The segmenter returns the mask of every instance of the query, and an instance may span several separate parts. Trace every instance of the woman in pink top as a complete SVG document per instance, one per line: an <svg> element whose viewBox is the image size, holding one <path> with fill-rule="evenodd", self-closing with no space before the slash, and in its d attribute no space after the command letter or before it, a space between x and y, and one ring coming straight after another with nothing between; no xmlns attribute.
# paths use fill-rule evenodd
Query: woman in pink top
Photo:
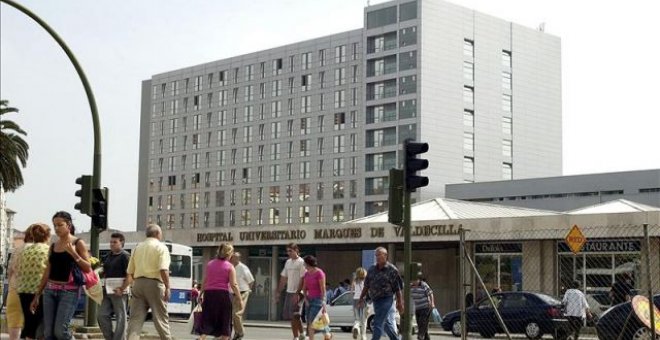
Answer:
<svg viewBox="0 0 660 340"><path fill-rule="evenodd" d="M308 334L309 340L313 340L315 331L317 331L312 326L313 321L317 315L322 309L325 310L326 298L326 282L325 273L318 267L316 257L307 254L304 258L305 267L307 271L301 281L302 281L300 292L304 295L307 305L307 311L306 318L308 326ZM326 326L323 330L317 330L324 334L324 340L332 339L329 326Z"/></svg>
<svg viewBox="0 0 660 340"><path fill-rule="evenodd" d="M229 261L233 253L233 246L227 243L224 243L219 246L216 258L211 260L207 265L202 286L201 298L202 302L202 315L201 338L203 340L208 335L224 340L228 340L231 334L232 328L231 322L232 318L232 298L230 294L230 287L234 295L240 297L234 266ZM240 305L240 309L244 308L241 299L237 299L236 303Z"/></svg>

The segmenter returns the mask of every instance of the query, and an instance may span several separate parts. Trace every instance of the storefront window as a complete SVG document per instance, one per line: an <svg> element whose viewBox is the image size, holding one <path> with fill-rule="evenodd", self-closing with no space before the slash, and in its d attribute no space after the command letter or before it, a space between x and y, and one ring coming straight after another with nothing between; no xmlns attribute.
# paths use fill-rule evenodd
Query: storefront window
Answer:
<svg viewBox="0 0 660 340"><path fill-rule="evenodd" d="M475 251L475 264L479 273L483 280L487 290L490 292L499 287L502 291L520 291L523 289L522 276L522 244L518 243L502 243L500 244L477 244ZM478 288L475 296L477 299L484 295Z"/></svg>
<svg viewBox="0 0 660 340"><path fill-rule="evenodd" d="M624 275L628 275L632 278L634 287L639 288L640 261L641 257L640 252L641 246L639 240L624 239L622 240L595 240L587 242L580 253L576 255L570 252L567 245L563 242L558 242L559 272L559 295L563 293L571 281L578 280L582 285L582 289L589 294L605 294L609 292L613 283L624 279Z"/></svg>

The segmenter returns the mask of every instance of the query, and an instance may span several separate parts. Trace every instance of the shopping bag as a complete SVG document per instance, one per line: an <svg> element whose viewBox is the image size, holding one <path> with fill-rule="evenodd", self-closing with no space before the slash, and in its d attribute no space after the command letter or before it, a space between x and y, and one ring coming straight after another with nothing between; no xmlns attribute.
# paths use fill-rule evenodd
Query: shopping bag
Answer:
<svg viewBox="0 0 660 340"><path fill-rule="evenodd" d="M201 304L198 304L193 310L191 317L192 319L192 325L191 334L195 334L200 335L202 334L202 308Z"/></svg>
<svg viewBox="0 0 660 340"><path fill-rule="evenodd" d="M437 308L433 308L432 311L432 316L434 323L440 324L442 322L442 318Z"/></svg>
<svg viewBox="0 0 660 340"><path fill-rule="evenodd" d="M92 270L86 273L84 271L83 274L85 277L85 283L83 287L85 294L98 304L101 305L103 298L103 288L99 278L97 272Z"/></svg>
<svg viewBox="0 0 660 340"><path fill-rule="evenodd" d="M329 326L330 322L329 316L328 315L324 308L322 308L319 312L314 319L312 323L312 328L316 330L322 330Z"/></svg>

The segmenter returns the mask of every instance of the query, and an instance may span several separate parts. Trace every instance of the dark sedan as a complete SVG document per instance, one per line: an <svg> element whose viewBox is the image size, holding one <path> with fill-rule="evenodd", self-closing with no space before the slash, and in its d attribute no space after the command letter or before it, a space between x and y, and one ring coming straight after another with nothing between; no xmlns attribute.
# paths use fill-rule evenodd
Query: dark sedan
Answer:
<svg viewBox="0 0 660 340"><path fill-rule="evenodd" d="M649 311L647 298L642 296L636 296L632 302L626 302L613 306L602 314L596 326L598 338L602 340L628 340L632 339L636 340L647 339L651 339L651 331L640 319L638 312L646 312L644 315ZM656 307L660 309L660 295L654 295L653 300ZM633 303L637 303L641 305L636 312ZM658 321L656 312L656 325Z"/></svg>
<svg viewBox="0 0 660 340"><path fill-rule="evenodd" d="M493 301L510 333L524 334L530 339L538 339L544 334L554 334L552 319L561 316L561 302L553 297L542 293L524 292L504 292L491 295ZM485 298L466 310L467 316L467 326L468 332L478 332L483 338L492 338L495 334L504 332L498 321L491 303ZM454 311L445 315L441 324L444 330L451 331L453 336L461 336L460 311Z"/></svg>

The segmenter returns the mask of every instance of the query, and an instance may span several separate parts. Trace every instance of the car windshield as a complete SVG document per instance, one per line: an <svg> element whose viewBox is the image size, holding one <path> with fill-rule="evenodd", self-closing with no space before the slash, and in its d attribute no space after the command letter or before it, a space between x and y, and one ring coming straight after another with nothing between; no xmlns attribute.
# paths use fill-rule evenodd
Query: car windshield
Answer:
<svg viewBox="0 0 660 340"><path fill-rule="evenodd" d="M561 302L555 298L551 296L544 294L543 294L537 293L539 294L534 294L538 297L544 302L551 305L557 305L561 304Z"/></svg>

